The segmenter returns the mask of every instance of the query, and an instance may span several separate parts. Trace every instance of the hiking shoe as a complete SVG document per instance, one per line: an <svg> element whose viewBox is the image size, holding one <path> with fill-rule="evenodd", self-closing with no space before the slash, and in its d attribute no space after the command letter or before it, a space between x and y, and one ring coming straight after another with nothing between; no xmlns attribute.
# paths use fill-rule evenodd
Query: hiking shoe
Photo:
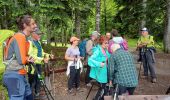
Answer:
<svg viewBox="0 0 170 100"><path fill-rule="evenodd" d="M157 82L156 78L154 78L150 81L153 83L156 83Z"/></svg>
<svg viewBox="0 0 170 100"><path fill-rule="evenodd" d="M92 85L93 84L89 83L85 85L88 87L91 87Z"/></svg>
<svg viewBox="0 0 170 100"><path fill-rule="evenodd" d="M80 87L76 88L77 91L81 90L80 89Z"/></svg>
<svg viewBox="0 0 170 100"><path fill-rule="evenodd" d="M73 93L73 89L69 89L68 91L68 95L69 94Z"/></svg>

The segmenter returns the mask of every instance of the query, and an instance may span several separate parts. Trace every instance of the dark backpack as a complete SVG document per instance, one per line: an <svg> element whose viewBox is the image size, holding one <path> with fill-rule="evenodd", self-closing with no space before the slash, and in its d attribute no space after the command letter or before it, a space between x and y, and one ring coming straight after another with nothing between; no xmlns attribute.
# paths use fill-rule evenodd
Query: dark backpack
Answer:
<svg viewBox="0 0 170 100"><path fill-rule="evenodd" d="M85 39L81 41L78 46L79 47L80 55L81 57L85 57L86 55L86 44L88 40L89 39Z"/></svg>

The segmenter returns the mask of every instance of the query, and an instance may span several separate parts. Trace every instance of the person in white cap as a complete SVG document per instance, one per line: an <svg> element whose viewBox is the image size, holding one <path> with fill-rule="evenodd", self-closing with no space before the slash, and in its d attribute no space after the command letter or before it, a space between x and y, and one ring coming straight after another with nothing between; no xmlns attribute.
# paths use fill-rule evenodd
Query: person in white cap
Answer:
<svg viewBox="0 0 170 100"><path fill-rule="evenodd" d="M150 71L151 81L152 83L156 83L156 78L155 67L154 62L155 64L154 52L156 51L154 47L154 43L153 36L149 35L148 31L149 30L145 27L141 29L141 36L138 40L137 44L137 48L138 48L142 51L140 52L141 58L141 60L143 64L144 71L144 75L143 78L149 77L148 76L148 70Z"/></svg>
<svg viewBox="0 0 170 100"><path fill-rule="evenodd" d="M131 53L122 49L119 44L112 44L111 47L112 53L109 59L108 67L109 71L109 75L110 85L116 85L117 83L118 87L118 94L121 95L127 92L128 92L129 95L133 95L134 91L138 84L138 80L136 66L134 62L133 57Z"/></svg>

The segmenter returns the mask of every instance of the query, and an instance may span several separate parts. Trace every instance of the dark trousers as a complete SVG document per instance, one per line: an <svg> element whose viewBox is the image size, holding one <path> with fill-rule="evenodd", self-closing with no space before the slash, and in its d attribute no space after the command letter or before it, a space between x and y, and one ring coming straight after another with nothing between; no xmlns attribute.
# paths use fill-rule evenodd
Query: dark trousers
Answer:
<svg viewBox="0 0 170 100"><path fill-rule="evenodd" d="M143 64L144 72L144 76L148 76L148 71L150 71L150 74L152 78L156 78L155 69L154 60L153 62L152 53L148 50L146 51L145 52L143 56Z"/></svg>
<svg viewBox="0 0 170 100"><path fill-rule="evenodd" d="M33 81L35 81L34 76L35 78L35 74L32 74L28 73L28 79L31 89L35 88L33 87L35 82Z"/></svg>
<svg viewBox="0 0 170 100"><path fill-rule="evenodd" d="M35 71L37 71L37 72L35 72L35 75L34 75L34 85L35 85L34 87L35 87L35 92L36 94L40 92L40 86L41 86L40 80L38 79L38 74L41 75L42 72L41 64L37 64L35 66L36 67L36 70ZM37 74L38 71L38 74Z"/></svg>
<svg viewBox="0 0 170 100"><path fill-rule="evenodd" d="M87 84L91 81L90 74L90 69L91 69L89 65L87 65L87 68L85 78L85 83Z"/></svg>
<svg viewBox="0 0 170 100"><path fill-rule="evenodd" d="M127 87L119 85L118 86L118 95L121 95L127 92L128 90L129 95L133 95L134 91L136 87Z"/></svg>
<svg viewBox="0 0 170 100"><path fill-rule="evenodd" d="M68 87L69 91L71 88L72 90L74 83L76 88L78 88L80 85L80 69L75 69L75 66L70 66L70 76L68 82Z"/></svg>
<svg viewBox="0 0 170 100"><path fill-rule="evenodd" d="M104 100L104 96L106 93L106 83L98 83L100 84L100 88L99 88L95 97L94 100Z"/></svg>

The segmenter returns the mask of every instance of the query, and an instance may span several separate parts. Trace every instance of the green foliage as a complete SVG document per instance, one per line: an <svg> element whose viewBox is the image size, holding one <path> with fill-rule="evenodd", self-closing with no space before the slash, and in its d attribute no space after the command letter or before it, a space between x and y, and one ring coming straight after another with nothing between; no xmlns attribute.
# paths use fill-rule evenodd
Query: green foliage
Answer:
<svg viewBox="0 0 170 100"><path fill-rule="evenodd" d="M41 30L46 34L42 37L50 42L51 38L55 38L55 42L64 42L68 41L70 36L76 34L76 19L78 15L80 22L81 36L88 34L95 30L95 22L96 0L0 0L0 28L2 29L6 28L18 31L15 23L17 17L26 14L31 14L37 21ZM166 8L166 4L165 0L147 0L147 6L146 10L142 9L142 0L101 0L101 9L100 30L101 34L105 34L107 31L111 31L112 27L118 29L119 33L124 34L131 38L136 38L139 32L141 24L141 19L146 18L146 26L149 30L150 33L156 37L156 40L162 40L163 38L164 29L166 12L165 13Z"/></svg>

